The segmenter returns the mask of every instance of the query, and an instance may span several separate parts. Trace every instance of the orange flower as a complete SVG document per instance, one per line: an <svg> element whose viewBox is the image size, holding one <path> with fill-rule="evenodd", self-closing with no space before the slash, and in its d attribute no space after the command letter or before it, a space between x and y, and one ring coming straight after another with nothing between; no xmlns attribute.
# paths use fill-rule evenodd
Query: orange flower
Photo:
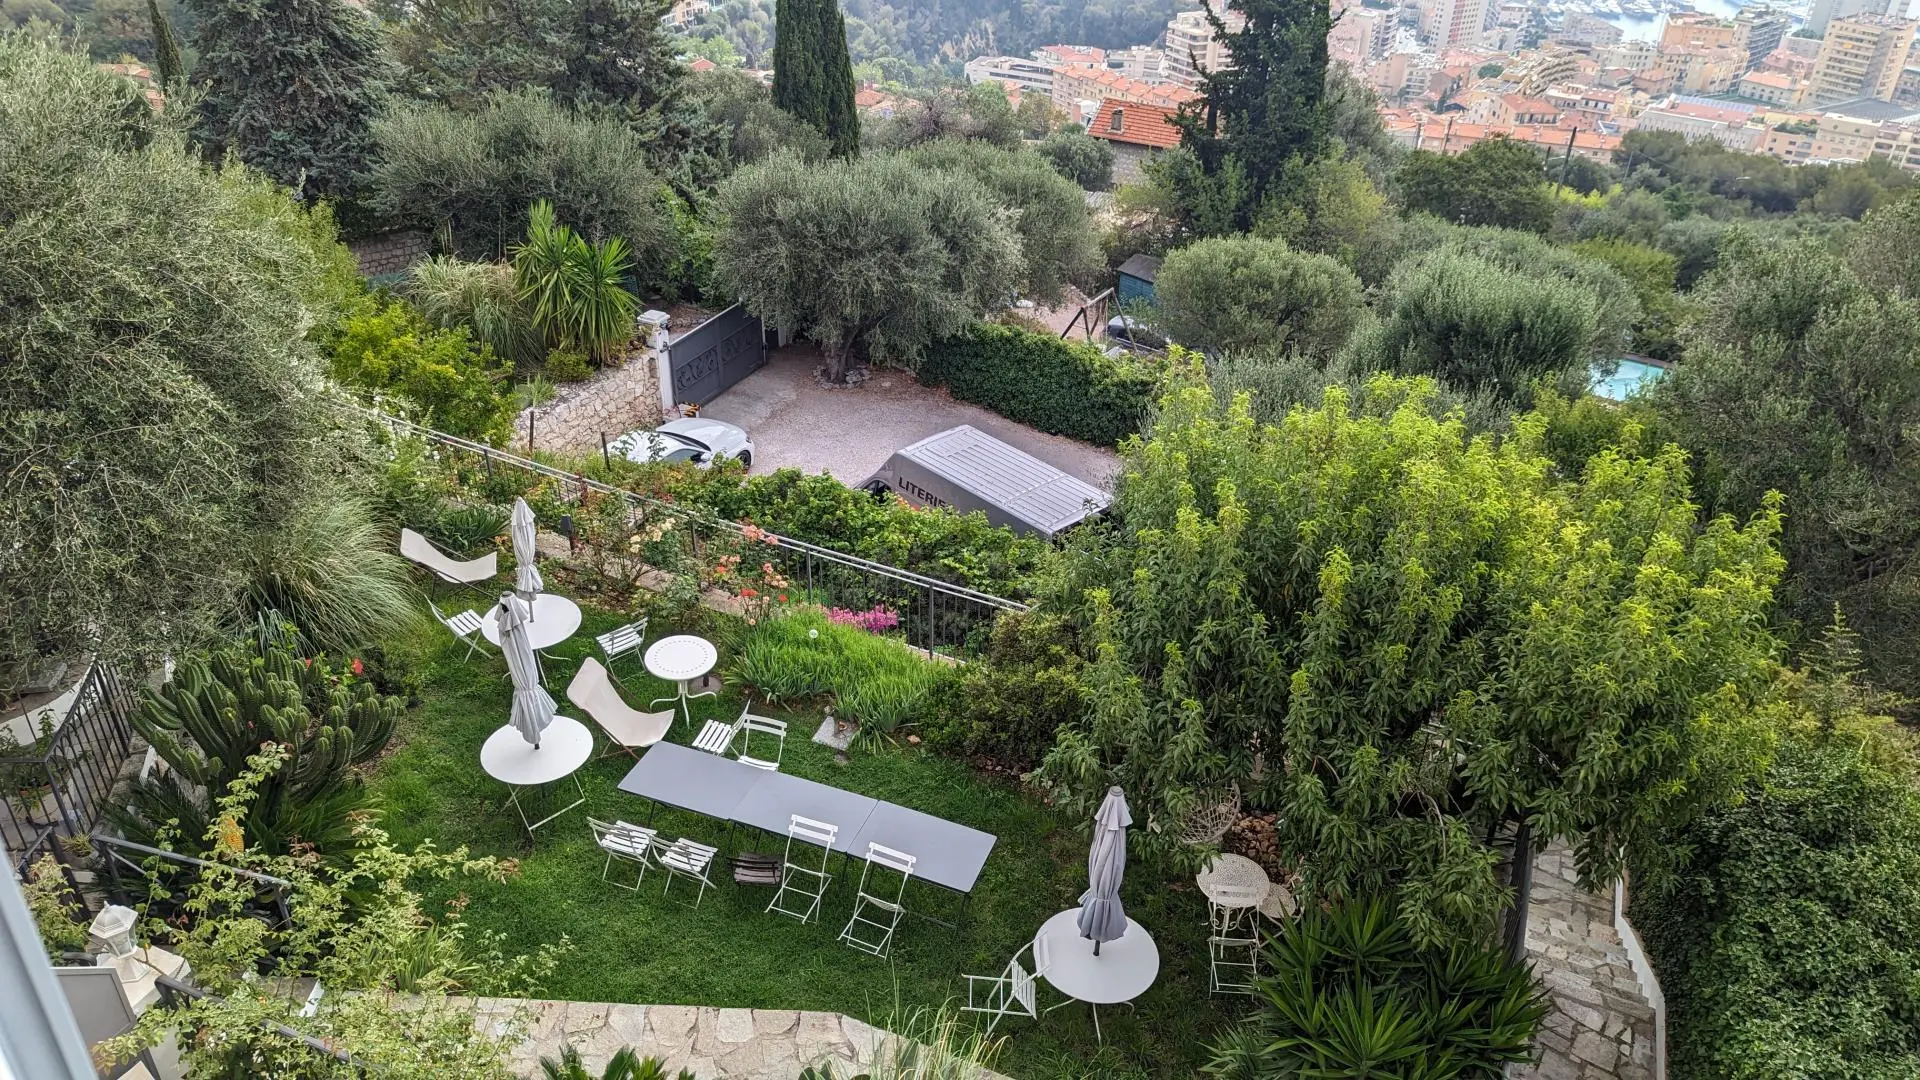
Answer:
<svg viewBox="0 0 1920 1080"><path fill-rule="evenodd" d="M750 599L758 595L756 591L750 588L742 588L739 595L744 599Z"/></svg>
<svg viewBox="0 0 1920 1080"><path fill-rule="evenodd" d="M356 658L352 660L350 667L353 674L360 677L364 672L364 666L361 658Z"/></svg>

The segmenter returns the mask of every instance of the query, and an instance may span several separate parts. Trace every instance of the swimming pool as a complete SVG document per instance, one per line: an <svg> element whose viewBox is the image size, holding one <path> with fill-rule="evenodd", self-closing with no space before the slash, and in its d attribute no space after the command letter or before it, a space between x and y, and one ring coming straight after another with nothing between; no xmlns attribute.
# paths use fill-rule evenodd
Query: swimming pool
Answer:
<svg viewBox="0 0 1920 1080"><path fill-rule="evenodd" d="M1665 373L1665 368L1653 363L1632 359L1620 359L1617 369L1611 377L1601 377L1597 369L1594 374L1594 380L1590 388L1593 394L1615 401L1624 401L1633 394L1661 378Z"/></svg>

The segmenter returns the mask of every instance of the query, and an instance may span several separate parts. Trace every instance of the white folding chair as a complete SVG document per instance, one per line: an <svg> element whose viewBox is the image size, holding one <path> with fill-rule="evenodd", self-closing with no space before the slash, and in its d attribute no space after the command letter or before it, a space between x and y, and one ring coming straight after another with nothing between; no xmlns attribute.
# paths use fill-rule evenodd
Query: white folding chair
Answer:
<svg viewBox="0 0 1920 1080"><path fill-rule="evenodd" d="M904 913L904 892L914 868L916 857L881 845L869 843L852 916L839 938L855 948L884 959L890 950L891 941ZM876 867L897 876L898 880L891 899L883 895L884 886L876 884L873 892L869 892L869 879Z"/></svg>
<svg viewBox="0 0 1920 1080"><path fill-rule="evenodd" d="M611 670L616 659L627 656L640 657L649 620L643 616L636 621L598 636L596 640L605 658L607 667Z"/></svg>
<svg viewBox="0 0 1920 1080"><path fill-rule="evenodd" d="M1242 994L1251 995L1255 992L1254 981L1258 971L1259 939L1251 937L1232 937L1213 935L1209 937L1210 991L1215 994Z"/></svg>
<svg viewBox="0 0 1920 1080"><path fill-rule="evenodd" d="M477 589L479 584L497 575L498 552L489 552L480 558L466 561L457 560L443 553L422 535L414 530L403 528L400 534L399 552L409 560L427 569L445 582Z"/></svg>
<svg viewBox="0 0 1920 1080"><path fill-rule="evenodd" d="M719 755L730 753L734 742L738 738L748 719L748 715L744 707L741 716L734 722L715 720L708 720L694 740L693 747L698 750Z"/></svg>
<svg viewBox="0 0 1920 1080"><path fill-rule="evenodd" d="M783 754L787 724L779 720L749 714L742 717L739 731L740 746L735 758L743 764L769 771L777 771ZM752 735L756 732L777 737L775 752L771 760L749 754L749 750L752 740Z"/></svg>
<svg viewBox="0 0 1920 1080"><path fill-rule="evenodd" d="M649 852L658 837L655 830L638 826L622 821L607 823L589 816L588 822L596 843L607 855L603 871L603 880L631 891L638 891L649 863ZM635 864L639 867L635 883L631 886L610 880L611 863L616 860Z"/></svg>
<svg viewBox="0 0 1920 1080"><path fill-rule="evenodd" d="M1036 977L1046 970L1044 941L1024 946L1014 954L1002 974L995 976L965 975L968 982L968 999L961 1011L990 1014L992 1018L985 1033L988 1037L1001 1018L1016 1015L1037 1019ZM1021 965L1020 956L1033 949L1033 972Z"/></svg>
<svg viewBox="0 0 1920 1080"><path fill-rule="evenodd" d="M676 717L675 710L653 713L641 712L628 707L610 678L607 669L592 657L586 657L565 691L569 700L587 714L608 735L611 746L603 756L624 751L637 759L639 750L656 744L669 732Z"/></svg>
<svg viewBox="0 0 1920 1080"><path fill-rule="evenodd" d="M694 907L698 907L705 891L712 886L709 873L717 852L717 848L682 837L655 857L655 864L668 872L667 884L663 891L663 898L670 890L675 876L684 876L699 883Z"/></svg>
<svg viewBox="0 0 1920 1080"><path fill-rule="evenodd" d="M469 650L464 659L470 659L476 652L487 653L483 631L482 617L470 608L448 617L429 599L430 609L435 618L461 641L468 645Z"/></svg>
<svg viewBox="0 0 1920 1080"><path fill-rule="evenodd" d="M794 814L790 821L779 886L766 912L778 911L807 923L818 915L822 898L833 878L828 869L832 845L837 837L838 826L817 821ZM795 840L804 848L817 847L820 853L818 869L795 862Z"/></svg>

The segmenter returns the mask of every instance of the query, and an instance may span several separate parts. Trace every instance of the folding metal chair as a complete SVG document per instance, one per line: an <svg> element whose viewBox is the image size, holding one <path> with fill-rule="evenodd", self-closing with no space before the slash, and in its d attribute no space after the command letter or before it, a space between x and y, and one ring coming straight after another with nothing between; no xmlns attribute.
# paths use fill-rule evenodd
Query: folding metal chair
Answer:
<svg viewBox="0 0 1920 1080"><path fill-rule="evenodd" d="M616 660L627 656L640 657L649 620L644 616L633 622L598 636L596 640L604 656L610 674Z"/></svg>
<svg viewBox="0 0 1920 1080"><path fill-rule="evenodd" d="M676 876L683 876L700 883L693 906L697 908L707 889L713 887L710 877L710 870L718 849L683 837L656 856L656 864L668 872L668 879L662 895L666 897Z"/></svg>
<svg viewBox="0 0 1920 1080"><path fill-rule="evenodd" d="M793 815L790 821L779 886L766 912L777 911L800 920L803 924L813 920L819 913L822 897L833 879L827 868L838 829L835 825ZM805 847L817 847L820 853L819 868L797 864L794 859L794 846L796 839Z"/></svg>
<svg viewBox="0 0 1920 1080"><path fill-rule="evenodd" d="M644 878L644 872L650 863L649 852L657 838L657 831L621 821L607 823L589 816L588 821L598 847L607 853L602 880L636 892ZM609 875L612 862L616 860L636 864L639 868L634 885L628 886L621 882L612 882Z"/></svg>
<svg viewBox="0 0 1920 1080"><path fill-rule="evenodd" d="M891 941L904 913L904 892L914 868L916 857L870 842L851 918L839 938L852 947L879 957L885 957L890 950ZM891 899L879 894L885 887L877 885L873 894L868 891L869 880L875 867L898 874L898 883Z"/></svg>
<svg viewBox="0 0 1920 1080"><path fill-rule="evenodd" d="M707 721L693 742L693 747L698 750L723 756L731 751L733 744L739 736L749 717L744 707L741 716L734 722L711 720Z"/></svg>
<svg viewBox="0 0 1920 1080"><path fill-rule="evenodd" d="M429 598L429 606L435 618L461 641L468 645L469 651L463 659L470 659L476 651L484 654L488 651L485 645L482 617L472 609L461 611L450 617L446 615Z"/></svg>
<svg viewBox="0 0 1920 1080"><path fill-rule="evenodd" d="M783 754L787 724L779 720L747 714L738 722L740 743L736 758L739 762L768 771L777 771ZM777 737L778 742L772 760L748 754L752 736L756 732Z"/></svg>
<svg viewBox="0 0 1920 1080"><path fill-rule="evenodd" d="M1229 937L1214 935L1209 937L1210 991L1215 994L1251 994L1255 993L1254 980L1258 971L1259 939L1251 937Z"/></svg>
<svg viewBox="0 0 1920 1080"><path fill-rule="evenodd" d="M1000 1019L1009 1015L1017 1015L1032 1019L1037 1018L1036 977L1047 969L1043 942L1022 946L1012 957L1000 976L965 975L968 982L968 999L961 1011L992 1014L985 1033L988 1037ZM1021 955L1033 949L1033 971L1029 971L1020 962Z"/></svg>

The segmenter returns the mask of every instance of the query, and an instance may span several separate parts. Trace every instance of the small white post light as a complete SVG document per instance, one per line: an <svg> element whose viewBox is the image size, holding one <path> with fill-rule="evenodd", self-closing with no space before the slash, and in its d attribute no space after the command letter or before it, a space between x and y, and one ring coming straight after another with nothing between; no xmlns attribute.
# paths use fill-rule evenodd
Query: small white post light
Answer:
<svg viewBox="0 0 1920 1080"><path fill-rule="evenodd" d="M139 949L134 940L134 933L137 923L137 914L130 908L119 905L109 905L98 914L90 926L91 935L105 944L109 964L116 969L123 984L136 982L148 973L149 968L138 955Z"/></svg>

